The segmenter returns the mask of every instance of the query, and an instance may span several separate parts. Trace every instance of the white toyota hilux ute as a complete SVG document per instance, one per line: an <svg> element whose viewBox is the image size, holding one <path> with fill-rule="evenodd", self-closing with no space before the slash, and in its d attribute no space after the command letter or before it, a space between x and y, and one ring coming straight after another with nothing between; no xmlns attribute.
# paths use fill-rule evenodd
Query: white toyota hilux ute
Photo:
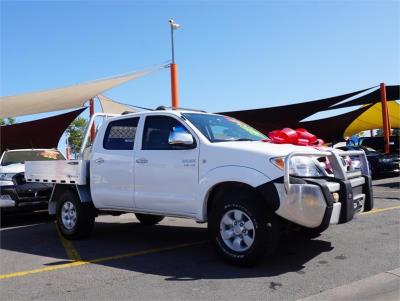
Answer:
<svg viewBox="0 0 400 301"><path fill-rule="evenodd" d="M164 109L115 116L96 114L89 122L79 160L38 162L26 162L26 181L55 184L49 204L49 213L57 216L58 226L62 234L71 240L89 235L93 228L96 216L100 213L113 213L134 212L141 223L156 224L166 216L191 218L199 222L208 222L209 232L218 252L230 262L241 265L250 265L275 251L282 223L289 223L309 233L319 233L327 229L329 225L348 222L359 212L372 210L373 202L368 164L363 151L345 152L327 149L322 151L312 147L269 143L267 137L242 122L226 116L190 110L172 110ZM97 131L93 144L89 146L89 130L96 116L107 116ZM353 169L347 158L359 156L361 164L360 169Z"/></svg>

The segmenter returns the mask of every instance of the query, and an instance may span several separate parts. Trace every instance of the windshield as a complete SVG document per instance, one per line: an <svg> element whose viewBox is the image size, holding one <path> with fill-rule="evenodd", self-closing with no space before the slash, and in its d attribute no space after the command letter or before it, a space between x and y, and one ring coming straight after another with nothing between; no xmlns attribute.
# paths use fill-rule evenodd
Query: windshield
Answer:
<svg viewBox="0 0 400 301"><path fill-rule="evenodd" d="M63 160L65 159L59 151L55 150L28 150L26 151L9 151L4 154L1 164L2 166L6 166L11 164L22 163L26 161L33 161L56 160Z"/></svg>
<svg viewBox="0 0 400 301"><path fill-rule="evenodd" d="M208 140L212 142L235 141L257 141L268 138L264 135L248 125L231 117L219 115L213 115L190 113L183 113L182 116L190 121Z"/></svg>

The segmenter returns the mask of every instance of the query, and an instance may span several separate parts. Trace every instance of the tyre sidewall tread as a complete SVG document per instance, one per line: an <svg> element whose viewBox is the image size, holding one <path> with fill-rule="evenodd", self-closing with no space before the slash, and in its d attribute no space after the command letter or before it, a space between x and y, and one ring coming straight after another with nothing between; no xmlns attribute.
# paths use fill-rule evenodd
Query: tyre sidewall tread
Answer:
<svg viewBox="0 0 400 301"><path fill-rule="evenodd" d="M261 205L260 201L254 196L250 194L238 193L225 193L212 210L209 223L211 236L212 240L216 246L218 253L227 261L236 265L245 266L250 266L261 260L267 255L272 254L275 249L277 239L276 228L277 226L273 214L269 213L266 207ZM255 231L255 240L250 248L243 252L237 252L228 248L222 238L220 232L220 222L224 214L228 211L238 209L247 214L253 223ZM272 226L270 228L268 224Z"/></svg>
<svg viewBox="0 0 400 301"><path fill-rule="evenodd" d="M60 231L62 235L69 239L77 239L85 237L89 235L92 231L94 224L95 218L95 214L93 206L91 203L81 203L81 202L75 192L70 191L66 191L61 195L57 204L57 208L56 212L57 218L57 224ZM61 217L61 209L63 205L66 201L70 201L75 206L77 213L77 223L73 229L69 229L65 228L62 222Z"/></svg>

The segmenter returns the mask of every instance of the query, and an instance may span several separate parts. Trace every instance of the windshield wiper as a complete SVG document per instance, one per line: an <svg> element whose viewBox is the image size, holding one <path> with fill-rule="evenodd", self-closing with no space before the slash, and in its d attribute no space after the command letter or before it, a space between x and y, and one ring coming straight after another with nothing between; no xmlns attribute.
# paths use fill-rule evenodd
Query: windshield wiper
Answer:
<svg viewBox="0 0 400 301"><path fill-rule="evenodd" d="M240 139L226 140L229 141L255 141L255 140L247 138L238 138Z"/></svg>

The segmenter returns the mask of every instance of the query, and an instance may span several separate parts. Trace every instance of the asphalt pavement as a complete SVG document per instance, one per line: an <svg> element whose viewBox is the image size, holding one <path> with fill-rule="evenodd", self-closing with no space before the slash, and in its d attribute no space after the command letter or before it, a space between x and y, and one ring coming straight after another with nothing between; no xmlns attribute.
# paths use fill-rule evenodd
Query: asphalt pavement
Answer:
<svg viewBox="0 0 400 301"><path fill-rule="evenodd" d="M228 265L220 260L207 240L206 225L183 219L167 218L156 226L144 226L138 223L133 214L126 214L119 216L101 216L97 218L94 233L89 239L70 242L60 236L52 219L44 212L9 216L2 221L0 259L0 300L156 300L210 300L295 300L299 299L314 300L375 300L400 299L399 277L400 257L400 177L393 177L374 181L375 210L371 212L357 216L352 222L331 227L316 239L306 239L295 233L284 236L276 255L253 268L241 268Z"/></svg>

